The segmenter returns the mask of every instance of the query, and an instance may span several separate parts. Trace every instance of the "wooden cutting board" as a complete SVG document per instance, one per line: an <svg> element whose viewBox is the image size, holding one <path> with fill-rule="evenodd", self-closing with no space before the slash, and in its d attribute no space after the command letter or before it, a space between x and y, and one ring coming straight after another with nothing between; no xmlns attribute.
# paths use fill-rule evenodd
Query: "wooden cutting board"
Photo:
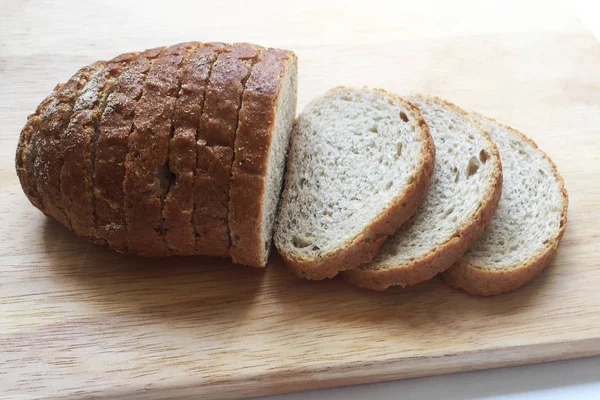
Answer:
<svg viewBox="0 0 600 400"><path fill-rule="evenodd" d="M232 398L537 362L600 354L600 144L600 46L569 9L560 3L453 1L445 5L423 2L397 3L393 7L373 0L329 6L316 2L277 3L197 2L185 5L172 1L147 1L138 7L124 1L41 3L9 0L0 16L0 220L0 398L126 398L135 399ZM401 93L417 91L443 96L466 108L479 110L527 133L556 161L570 195L568 228L554 264L537 279L518 292L491 298L474 297L446 287L437 279L407 290L395 289L379 293L356 289L337 279L313 283L293 278L275 255L265 270L252 269L209 258L150 260L117 254L82 242L33 208L22 194L12 165L17 136L28 115L58 81L65 81L79 66L123 52L190 40L246 41L296 50L300 64L299 107L328 88L339 84L376 86Z"/></svg>

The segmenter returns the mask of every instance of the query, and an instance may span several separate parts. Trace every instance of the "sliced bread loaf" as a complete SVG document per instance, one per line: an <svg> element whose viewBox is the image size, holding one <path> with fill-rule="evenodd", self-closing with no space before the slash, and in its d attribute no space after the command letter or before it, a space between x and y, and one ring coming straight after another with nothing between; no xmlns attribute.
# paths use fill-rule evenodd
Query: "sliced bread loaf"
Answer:
<svg viewBox="0 0 600 400"><path fill-rule="evenodd" d="M452 104L437 98L416 96L407 98L418 107L428 125L436 147L435 167L431 185L424 200L414 217L397 231L384 245L373 261L344 273L349 282L357 286L378 290L383 290L392 285L406 286L416 284L429 279L448 268L470 247L481 234L496 209L501 192L502 172L499 154L489 135L478 126L464 111Z"/></svg>
<svg viewBox="0 0 600 400"><path fill-rule="evenodd" d="M471 116L488 131L499 149L504 167L503 193L496 213L481 237L462 258L442 275L444 282L473 294L493 295L517 289L532 279L546 266L551 262L566 227L568 198L563 181L554 164L532 141L519 132L481 115L472 112Z"/></svg>
<svg viewBox="0 0 600 400"><path fill-rule="evenodd" d="M243 43L233 44L188 42L119 56L107 62L103 61L84 67L43 101L29 118L20 136L15 160L17 173L25 193L33 205L85 239L106 244L118 251L156 257L193 254L231 256L235 262L264 267L268 257L291 128L295 117L297 78L297 59L293 52Z"/></svg>
<svg viewBox="0 0 600 400"><path fill-rule="evenodd" d="M331 89L322 97L312 101L299 116L294 127L288 160L285 187L278 214L274 236L275 243L286 264L297 275L311 279L322 279L335 276L339 271L349 269L371 260L387 237L415 212L427 189L433 169L435 149L427 126L416 108L402 98L381 90L338 88Z"/></svg>

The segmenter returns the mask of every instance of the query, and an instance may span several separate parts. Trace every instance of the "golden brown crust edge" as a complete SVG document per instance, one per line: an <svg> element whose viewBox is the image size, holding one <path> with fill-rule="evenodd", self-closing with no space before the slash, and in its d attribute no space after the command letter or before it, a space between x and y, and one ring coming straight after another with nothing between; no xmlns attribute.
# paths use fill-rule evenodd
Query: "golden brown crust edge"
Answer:
<svg viewBox="0 0 600 400"><path fill-rule="evenodd" d="M396 285L404 287L417 284L430 279L449 268L472 246L481 235L493 216L498 206L502 190L502 168L499 153L496 146L490 138L488 133L469 117L465 111L456 105L438 97L417 95L419 97L433 100L451 108L469 120L483 132L492 154L489 161L495 161L493 184L487 195L482 201L471 219L464 223L454 235L447 241L412 263L404 267L379 270L371 270L355 269L344 273L346 280L356 286L381 291L386 290L389 286Z"/></svg>
<svg viewBox="0 0 600 400"><path fill-rule="evenodd" d="M297 260L289 257L284 253L280 253L289 269L297 276L313 280L319 280L333 277L341 271L355 268L361 264L371 261L389 235L405 222L416 212L428 189L434 168L435 150L434 144L427 125L416 107L400 97L389 93L381 89L374 89L395 97L410 107L412 115L418 125L422 127L425 141L421 157L421 165L417 167L417 171L413 181L396 199L392 205L378 216L374 221L361 232L345 247L317 261L311 260Z"/></svg>
<svg viewBox="0 0 600 400"><path fill-rule="evenodd" d="M568 196L563 179L551 158L539 148L533 140L515 129L500 123L492 118L475 113L509 130L530 144L542 154L550 163L555 177L560 187L563 198L563 206L559 229L556 236L550 240L547 247L531 257L528 261L519 266L509 269L491 269L485 270L463 260L460 260L442 274L443 282L451 287L463 289L468 293L488 296L495 295L516 290L533 279L547 266L552 262L566 228L567 220Z"/></svg>

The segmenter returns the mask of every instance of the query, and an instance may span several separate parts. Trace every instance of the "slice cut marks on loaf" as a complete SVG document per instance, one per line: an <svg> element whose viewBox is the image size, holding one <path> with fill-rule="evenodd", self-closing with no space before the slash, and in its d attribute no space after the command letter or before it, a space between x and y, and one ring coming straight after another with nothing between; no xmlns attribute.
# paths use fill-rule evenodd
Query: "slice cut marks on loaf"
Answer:
<svg viewBox="0 0 600 400"><path fill-rule="evenodd" d="M322 279L335 276L339 271L349 269L371 260L387 237L414 213L426 192L433 169L435 151L429 131L416 107L399 97L381 90L338 88L331 89L322 97L312 101L298 117L292 135L290 153L288 157L285 187L277 219L274 237L276 246L289 268L299 276L311 279Z"/></svg>
<svg viewBox="0 0 600 400"><path fill-rule="evenodd" d="M47 96L37 108L35 112L27 117L27 122L20 134L15 162L16 162L16 171L24 192L31 203L45 214L48 215L43 206L43 199L37 187L36 178L34 172L35 161L37 154L37 146L36 144L39 140L41 124L57 111L57 107L59 99L62 95L61 89L63 89L64 84L60 84L56 86L51 94ZM74 87L68 90L72 91L86 82L89 76L93 71L89 71L89 67L85 67L74 76L76 80L70 79L66 85Z"/></svg>
<svg viewBox="0 0 600 400"><path fill-rule="evenodd" d="M125 204L125 194L123 184L126 175L125 164L128 148L129 135L135 130L134 119L137 104L142 95L146 75L155 59L161 52L151 49L138 54L130 61L116 81L112 91L107 99L107 103L99 122L96 148L94 178L94 195L97 223L97 230L111 248L123 252L128 250L128 239ZM130 54L125 54L116 58L129 58Z"/></svg>
<svg viewBox="0 0 600 400"><path fill-rule="evenodd" d="M471 294L493 295L515 290L531 280L546 266L551 262L566 228L568 197L563 181L551 159L538 148L535 143L519 132L481 115L472 112L471 116L487 130L499 149L504 169L503 191L497 211L481 237L462 258L442 275L444 282L454 287L462 288Z"/></svg>
<svg viewBox="0 0 600 400"><path fill-rule="evenodd" d="M496 209L501 192L502 172L500 158L496 147L487 133L478 126L464 111L452 104L438 98L413 96L407 99L417 106L428 125L436 147L435 167L431 184L424 200L414 217L404 225L385 243L373 261L345 273L346 280L357 286L378 290L383 290L392 285L408 286L425 281L448 268L477 240Z"/></svg>
<svg viewBox="0 0 600 400"><path fill-rule="evenodd" d="M100 119L108 103L107 98L112 91L117 78L130 60L128 57L121 57L108 62L91 76L75 103L70 121L61 139L61 145L63 152L63 163L60 174L60 187L66 215L74 232L79 236L103 243L104 241L97 232L97 216L94 198L94 175Z"/></svg>
<svg viewBox="0 0 600 400"><path fill-rule="evenodd" d="M129 136L128 144L129 150L125 161L126 171L124 189L127 197L125 203L130 250L146 256L162 257L169 254L164 235L164 224L161 213L164 197L170 178L167 165L172 116L178 90L179 70L185 51L185 46L175 45L163 49L153 63L147 74L142 95L136 106L134 121L135 129Z"/></svg>
<svg viewBox="0 0 600 400"><path fill-rule="evenodd" d="M182 75L181 86L174 110L172 136L170 140L169 166L174 178L166 196L162 215L165 222L166 238L167 244L174 254L181 255L192 255L196 253L196 232L193 222L194 194L197 158L196 148L197 142L196 138L203 109L208 79L214 62L225 46L219 43L207 44L198 43L182 66Z"/></svg>
<svg viewBox="0 0 600 400"><path fill-rule="evenodd" d="M98 62L89 66L82 68L53 94L54 99L48 106L43 114L35 136L31 144L30 173L37 188L37 193L41 199L43 208L47 214L51 216L65 226L70 227L70 222L63 205L60 184L60 174L63 163L63 150L61 146L61 142L74 110L74 106L88 80L100 69L104 67L105 62Z"/></svg>
<svg viewBox="0 0 600 400"><path fill-rule="evenodd" d="M203 111L198 131L197 152L198 165L195 184L196 200L194 212L194 225L198 235L196 239L196 252L207 255L227 257L230 252L230 236L228 222L229 209L228 205L232 163L234 159L234 147L240 111L245 84L262 49L258 46L245 43L234 43L219 55L213 65L210 73Z"/></svg>

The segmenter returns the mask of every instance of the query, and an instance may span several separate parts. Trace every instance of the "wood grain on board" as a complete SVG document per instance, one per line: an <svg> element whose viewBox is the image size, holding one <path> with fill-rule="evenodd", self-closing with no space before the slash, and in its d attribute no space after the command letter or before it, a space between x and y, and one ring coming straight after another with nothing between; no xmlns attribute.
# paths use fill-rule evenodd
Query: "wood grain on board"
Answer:
<svg viewBox="0 0 600 400"><path fill-rule="evenodd" d="M311 2L266 4L261 1L192 3L148 1L141 8L130 2L30 2L9 0L0 18L0 220L0 398L172 398L231 398L594 355L600 353L600 184L600 45L564 4L554 3L456 1L448 3L416 2L345 2L337 7ZM313 97L336 85L370 85L401 93L422 92L442 96L468 109L477 109L528 134L553 158L565 180L570 199L567 230L555 261L540 277L517 292L490 298L475 297L446 287L437 279L412 288L377 293L350 287L338 279L321 282L302 281L289 274L275 254L265 271L237 266L222 260L196 257L152 260L122 255L83 242L33 208L22 193L13 167L17 136L27 117L58 82L67 80L80 66L124 52L186 41L242 41L293 49L299 56L299 110Z"/></svg>

